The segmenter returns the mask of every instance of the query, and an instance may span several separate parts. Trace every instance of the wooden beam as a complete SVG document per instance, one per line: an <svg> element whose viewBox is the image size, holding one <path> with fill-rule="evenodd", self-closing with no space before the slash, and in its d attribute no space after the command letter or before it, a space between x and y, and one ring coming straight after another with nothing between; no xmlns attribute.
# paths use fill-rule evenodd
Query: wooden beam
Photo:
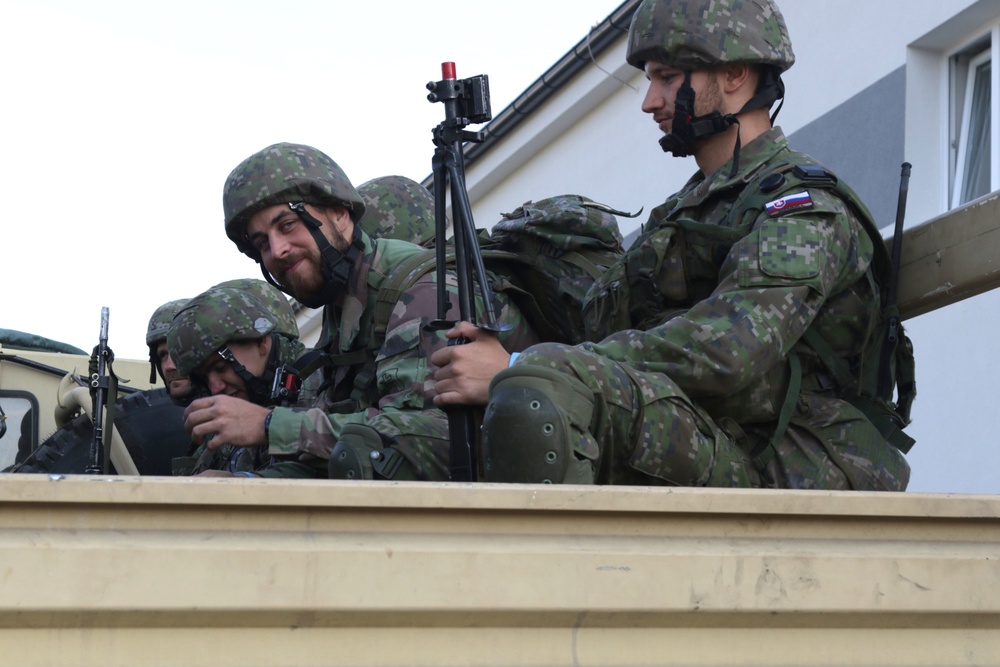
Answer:
<svg viewBox="0 0 1000 667"><path fill-rule="evenodd" d="M904 233L898 300L903 319L911 318L985 292L1000 286L1000 190L957 209L948 212Z"/></svg>

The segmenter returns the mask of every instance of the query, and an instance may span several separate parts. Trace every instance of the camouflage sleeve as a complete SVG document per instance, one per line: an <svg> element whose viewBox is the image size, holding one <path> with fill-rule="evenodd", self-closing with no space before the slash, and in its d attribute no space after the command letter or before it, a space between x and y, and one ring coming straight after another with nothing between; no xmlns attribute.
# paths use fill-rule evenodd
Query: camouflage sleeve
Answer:
<svg viewBox="0 0 1000 667"><path fill-rule="evenodd" d="M596 352L642 369L665 373L691 396L730 396L754 382L781 360L809 327L827 298L855 283L866 271L873 252L859 223L851 217L842 201L824 189L810 192L813 206L806 211L773 218L765 213L756 222L753 231L734 245L721 266L719 283L711 295L688 310L648 329L617 332L592 347Z"/></svg>
<svg viewBox="0 0 1000 667"><path fill-rule="evenodd" d="M435 367L428 361L435 351L447 345L445 331L428 331L426 325L436 317L437 305L436 277L431 273L419 280L401 296L388 321L386 338L376 358L376 379L379 399L377 403L359 412L326 414L320 407L306 410L275 409L269 428L269 446L272 456L283 457L299 456L327 458L330 450L337 441L344 426L350 423L365 424L377 430L388 443L401 434L419 440L421 434L400 432L400 424L419 424L430 440L439 439L441 433L447 434L447 419L444 413L433 406ZM509 351L522 349L538 341L518 310L504 295L498 297L498 318L513 327L499 337ZM406 420L403 413L422 413L420 420ZM456 288L449 280L449 289L454 303ZM459 311L455 302L451 312Z"/></svg>

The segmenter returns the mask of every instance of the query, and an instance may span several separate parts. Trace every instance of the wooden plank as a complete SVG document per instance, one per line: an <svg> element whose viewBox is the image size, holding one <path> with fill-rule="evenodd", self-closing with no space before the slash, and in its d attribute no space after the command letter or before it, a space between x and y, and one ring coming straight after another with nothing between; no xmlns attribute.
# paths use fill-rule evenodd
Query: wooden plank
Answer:
<svg viewBox="0 0 1000 667"><path fill-rule="evenodd" d="M997 250L1000 246L1000 192L995 192L957 209L953 210L905 232L899 283L898 301L903 319L910 318L982 293L1000 286L1000 257Z"/></svg>

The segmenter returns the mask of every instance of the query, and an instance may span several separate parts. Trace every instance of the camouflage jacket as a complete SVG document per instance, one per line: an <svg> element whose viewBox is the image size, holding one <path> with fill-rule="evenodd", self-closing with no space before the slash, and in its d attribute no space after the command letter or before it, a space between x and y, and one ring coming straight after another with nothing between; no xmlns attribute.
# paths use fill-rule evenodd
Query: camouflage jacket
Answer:
<svg viewBox="0 0 1000 667"><path fill-rule="evenodd" d="M395 446L394 439L412 426L405 414L421 413L420 428L432 430L434 435L447 434L447 417L433 406L434 368L429 361L431 355L448 343L443 331L428 331L426 325L437 318L437 271L428 272L401 294L387 324L385 340L378 352L372 351L369 339L373 331L375 307L380 287L394 268L414 255L426 252L423 247L395 239L374 239L362 233L366 251L351 274L350 292L342 304L325 306L323 344L332 357L350 360L328 370L325 387L315 407L305 410L276 408L269 425L269 446L272 456L295 459L310 465L318 475L325 476L328 454L346 424L364 424L378 431L388 446ZM514 304L502 294L498 294L497 317L514 327L499 337L508 351L518 351L538 341ZM358 376L369 362L374 362L375 400L356 391ZM458 313L457 284L453 275L449 273L448 290L452 305L449 313ZM412 465L420 455L407 450L407 457ZM420 437L420 432L404 435Z"/></svg>
<svg viewBox="0 0 1000 667"><path fill-rule="evenodd" d="M173 475L193 475L208 470L219 470L231 472L253 472L273 465L268 447L239 447L231 445L224 445L214 450L208 449L206 441L194 448L188 456L175 458L172 462ZM305 351L301 342L281 336L277 340L276 365L291 364ZM302 388L298 405L307 406L315 402L319 377L307 379ZM286 466L281 476L303 476L292 467Z"/></svg>
<svg viewBox="0 0 1000 667"><path fill-rule="evenodd" d="M643 232L619 263L591 291L593 315L619 330L591 347L596 352L644 371L664 372L715 418L728 417L741 424L773 423L782 407L788 386L790 353L794 350L802 363L802 391L821 390L824 384L820 360L800 339L811 326L817 329L839 357L850 359L861 352L878 302L868 275L874 252L872 241L851 208L827 188L803 189L800 206L774 206L750 220L742 220L741 199L749 189L760 190L759 179L786 161L815 163L805 155L791 151L780 129L774 128L741 149L739 173L730 177L731 162L707 178L699 172L675 195L652 212ZM741 229L718 229L737 224Z"/></svg>

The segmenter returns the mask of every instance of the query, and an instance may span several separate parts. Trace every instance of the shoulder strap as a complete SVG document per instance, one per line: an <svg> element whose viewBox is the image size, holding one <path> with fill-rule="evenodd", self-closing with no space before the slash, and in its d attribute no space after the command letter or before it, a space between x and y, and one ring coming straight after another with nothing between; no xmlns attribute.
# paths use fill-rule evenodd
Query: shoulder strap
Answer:
<svg viewBox="0 0 1000 667"><path fill-rule="evenodd" d="M822 166L797 153L793 158L773 169L764 171L753 179L730 210L729 224L751 224L769 202L800 188L828 188L852 208L872 242L874 256L868 278L873 293L879 295L878 309L885 310L884 295L892 270L892 263L887 246L868 208L851 188ZM909 405L913 396L912 364L901 363L901 380L899 405L895 406L877 399L867 387L860 387L864 377L855 377L844 360L836 356L831 347L818 331L811 328L803 334L803 340L818 356L837 384L844 392L844 397L865 415L889 442L905 454L915 441L900 429L908 422ZM880 315L874 312L866 338L870 340L875 333L880 340L882 335L874 330ZM735 220L742 212L742 220Z"/></svg>
<svg viewBox="0 0 1000 667"><path fill-rule="evenodd" d="M395 306L403 294L409 289L424 275L436 267L436 252L432 250L424 250L414 254L399 264L386 276L378 290L367 351L364 355L364 366L355 377L351 398L357 402L367 398L368 404L374 404L378 398L376 387L376 358L385 341L389 319Z"/></svg>

